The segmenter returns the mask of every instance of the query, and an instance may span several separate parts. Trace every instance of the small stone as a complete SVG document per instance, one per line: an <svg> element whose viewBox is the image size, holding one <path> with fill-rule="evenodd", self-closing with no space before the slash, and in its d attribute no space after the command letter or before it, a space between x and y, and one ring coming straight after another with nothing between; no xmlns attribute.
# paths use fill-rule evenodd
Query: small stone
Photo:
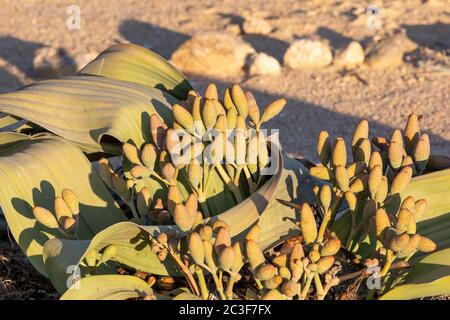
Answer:
<svg viewBox="0 0 450 320"><path fill-rule="evenodd" d="M250 64L249 69L249 76L272 75L277 75L281 73L281 69L280 64L277 59L265 53L259 53L252 55Z"/></svg>
<svg viewBox="0 0 450 320"><path fill-rule="evenodd" d="M365 56L364 50L360 43L356 41L353 41L341 51L337 53L334 63L339 66L346 67L350 67L348 68L354 67L364 62Z"/></svg>
<svg viewBox="0 0 450 320"><path fill-rule="evenodd" d="M286 52L284 56L284 64L289 67L293 69L297 69L320 68L327 66L332 62L332 53L330 47L326 44L320 41L309 39L302 39L296 41L292 43Z"/></svg>
<svg viewBox="0 0 450 320"><path fill-rule="evenodd" d="M225 28L225 32L227 32L233 35L240 35L241 33L241 29L239 25L231 23L232 24L227 24Z"/></svg>
<svg viewBox="0 0 450 320"><path fill-rule="evenodd" d="M258 17L254 17L250 17L245 19L242 29L245 34L256 34L265 35L269 34L272 30L273 29L272 27L267 20Z"/></svg>
<svg viewBox="0 0 450 320"><path fill-rule="evenodd" d="M76 66L74 62L66 53L62 48L48 47L44 47L37 50L35 57L33 60L33 72L37 78L51 78L60 76L73 74L76 70Z"/></svg>
<svg viewBox="0 0 450 320"><path fill-rule="evenodd" d="M403 62L403 57L405 53L413 50L418 46L410 40L404 35L404 34L400 33L383 39L380 42L373 45L369 52L367 56L367 63L370 67L374 68L378 68L382 69L395 67L401 65Z"/></svg>
<svg viewBox="0 0 450 320"><path fill-rule="evenodd" d="M185 42L172 54L171 61L180 69L188 73L206 76L213 76L224 77L236 75L241 71L245 64L248 55L256 52L253 48L239 37L234 36L226 32L206 32L194 36Z"/></svg>

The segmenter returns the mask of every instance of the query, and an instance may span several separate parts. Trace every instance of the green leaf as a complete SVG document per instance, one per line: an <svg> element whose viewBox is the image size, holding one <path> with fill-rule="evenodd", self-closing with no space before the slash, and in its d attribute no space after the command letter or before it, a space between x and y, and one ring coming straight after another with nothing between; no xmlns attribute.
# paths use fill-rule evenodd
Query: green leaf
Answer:
<svg viewBox="0 0 450 320"><path fill-rule="evenodd" d="M182 100L186 99L188 93L192 88L185 76L176 68L163 58L152 51L134 44L117 44L104 51L94 60L82 69L79 73L84 74L104 76L108 78L127 81L137 83L152 88L157 88L168 92L175 97Z"/></svg>
<svg viewBox="0 0 450 320"><path fill-rule="evenodd" d="M42 257L42 250L45 243L48 239L63 236L56 230L47 228L36 222L32 213L32 207L39 206L53 209L55 195L59 195L64 188L69 188L76 192L80 203L80 217L78 231L78 238L83 239L90 239L98 232L115 223L122 221L126 218L112 197L108 189L93 170L89 162L80 150L62 138L51 136L43 136L38 138L19 141L8 148L0 150L0 180L2 184L0 191L0 205L13 235L22 250L29 258L31 262L38 271L45 274Z"/></svg>
<svg viewBox="0 0 450 320"><path fill-rule="evenodd" d="M67 291L62 295L61 300L124 300L134 298L141 298L147 295L152 295L153 291L149 285L144 281L134 276L124 275L96 275L83 278L79 280Z"/></svg>
<svg viewBox="0 0 450 320"><path fill-rule="evenodd" d="M15 92L0 94L0 111L28 120L75 143L88 152L105 151L110 153L121 154L120 142L132 141L139 146L146 141L151 141L149 125L149 116L156 112L169 124L172 120L171 104L174 104L177 100L168 94L160 90L129 82L94 76L75 76L53 80L46 80L23 88Z"/></svg>
<svg viewBox="0 0 450 320"><path fill-rule="evenodd" d="M397 300L414 299L418 298L450 294L450 249L445 249L429 254L414 265L406 277L405 282L384 294L381 298L383 300Z"/></svg>

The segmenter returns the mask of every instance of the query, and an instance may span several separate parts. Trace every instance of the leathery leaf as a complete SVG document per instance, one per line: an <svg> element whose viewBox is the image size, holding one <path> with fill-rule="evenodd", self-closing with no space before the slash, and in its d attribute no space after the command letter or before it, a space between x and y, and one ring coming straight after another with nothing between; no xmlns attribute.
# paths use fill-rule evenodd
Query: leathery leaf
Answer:
<svg viewBox="0 0 450 320"><path fill-rule="evenodd" d="M90 239L98 232L115 223L125 220L125 216L115 202L107 188L94 171L89 162L79 149L64 139L54 136L43 136L33 139L19 140L5 148L0 148L0 180L2 184L0 191L0 205L5 216L12 234L21 248L39 272L45 274L42 256L43 246L47 240L56 237L62 237L58 230L46 228L35 221L32 211L32 207L39 206L53 210L55 195L59 195L64 188L69 188L76 192L80 203L80 215L78 233L79 239Z"/></svg>
<svg viewBox="0 0 450 320"><path fill-rule="evenodd" d="M25 119L75 143L88 152L104 151L117 154L121 154L120 142L132 141L139 146L150 139L149 119L152 114L156 112L169 124L172 120L171 105L178 101L169 94L158 89L148 87L134 83L96 76L74 76L59 79L43 81L23 88L17 91L0 95L0 111Z"/></svg>
<svg viewBox="0 0 450 320"><path fill-rule="evenodd" d="M154 52L143 47L133 44L117 44L103 51L98 57L83 68L79 73L84 74L103 76L108 78L127 81L140 84L152 88L157 88L168 92L175 97L179 99L185 100L188 93L192 88L185 76L169 62Z"/></svg>
<svg viewBox="0 0 450 320"><path fill-rule="evenodd" d="M96 275L94 276L82 278L75 283L73 285L61 298L61 300L124 300L134 298L141 298L153 294L153 291L149 285L144 281L134 276L124 275Z"/></svg>

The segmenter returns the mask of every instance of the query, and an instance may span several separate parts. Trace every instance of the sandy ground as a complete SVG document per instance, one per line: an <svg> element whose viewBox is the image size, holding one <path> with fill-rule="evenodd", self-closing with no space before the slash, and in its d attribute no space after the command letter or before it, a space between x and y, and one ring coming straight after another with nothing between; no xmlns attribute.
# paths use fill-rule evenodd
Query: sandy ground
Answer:
<svg viewBox="0 0 450 320"><path fill-rule="evenodd" d="M279 97L286 97L289 102L284 113L271 123L271 128L279 128L283 146L288 152L315 160L314 144L320 130L327 129L334 136L341 135L348 137L359 120L364 117L370 120L373 134L390 135L394 128L403 127L406 116L413 111L424 115L423 127L430 135L434 153L450 154L450 5L449 1L436 0L430 1L370 1L381 9L382 26L378 31L366 27L367 1L339 1L249 0L245 1L185 0L144 1L132 0L72 0L68 1L34 0L0 0L1 13L0 26L0 92L10 91L35 81L32 63L38 49L47 46L60 47L70 60L79 62L118 42L133 42L152 49L167 58L185 41L196 33L213 30L223 30L231 25L241 25L245 14L252 14L266 18L275 29L268 35L243 35L244 40L248 42L259 52L265 52L277 58L280 62L290 43L296 39L312 35L327 40L335 51L356 39L365 47L401 28L419 48L407 56L403 65L389 70L374 70L366 66L347 72L332 66L320 70L296 71L283 68L281 75L249 78L244 72L230 79L217 79L190 77L195 87L201 90L210 82L216 82L221 90L231 82L238 82L253 92L262 106ZM34 273L16 247L3 237L0 255L1 298L54 298L51 286ZM81 8L81 30L66 29L67 7L74 4ZM25 265L25 271L15 271L6 265L10 261Z"/></svg>
<svg viewBox="0 0 450 320"><path fill-rule="evenodd" d="M249 78L243 73L231 79L191 78L196 87L202 89L207 82L215 81L221 89L230 82L240 82L254 93L261 106L281 96L288 98L287 110L270 126L279 129L284 148L289 152L315 159L314 144L319 131L326 128L334 135L350 135L355 124L362 118L369 118L374 134L390 135L394 127L403 127L405 118L412 111L424 114L423 129L430 133L434 152L450 154L450 76L449 50L450 46L450 2L441 0L425 1L373 1L380 9L382 25L378 31L366 27L366 1L298 1L288 0L266 1L197 0L133 1L91 1L36 1L30 0L14 1L1 0L2 16L0 23L0 91L8 91L33 81L32 63L36 50L43 46L61 47L70 59L77 61L90 54L99 52L114 43L128 41L149 47L168 59L179 45L196 33L211 30L223 30L231 24L241 24L244 15L248 13L266 18L275 29L268 35L243 35L244 40L248 41L258 52L266 52L281 61L284 53L292 41L300 37L314 35L328 41L335 51L352 40L360 41L364 47L398 29L403 29L411 40L420 46L402 66L389 70L373 70L364 66L352 72L345 72L333 66L313 71L296 71L283 68L282 75ZM81 30L66 29L67 6L77 4L81 10Z"/></svg>

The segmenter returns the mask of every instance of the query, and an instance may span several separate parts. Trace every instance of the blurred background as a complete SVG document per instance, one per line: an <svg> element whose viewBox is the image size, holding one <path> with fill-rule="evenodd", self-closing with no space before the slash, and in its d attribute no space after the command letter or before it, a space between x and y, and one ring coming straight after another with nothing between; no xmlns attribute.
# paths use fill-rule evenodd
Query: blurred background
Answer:
<svg viewBox="0 0 450 320"><path fill-rule="evenodd" d="M287 152L315 160L315 141L320 130L327 129L331 135L348 137L359 120L365 117L371 121L371 133L390 136L394 128L403 128L408 114L414 112L423 114L422 126L430 135L434 153L450 154L450 0L371 1L227 0L166 0L162 1L104 0L73 0L69 1L33 0L8 1L1 0L0 41L0 92L7 92L41 79L56 77L74 73L108 47L116 43L132 42L153 50L170 60L190 78L195 88L202 92L208 82L215 82L221 91L231 82L237 82L253 92L261 108L281 96L289 100L285 112L269 125L273 128L279 128L282 144Z"/></svg>

